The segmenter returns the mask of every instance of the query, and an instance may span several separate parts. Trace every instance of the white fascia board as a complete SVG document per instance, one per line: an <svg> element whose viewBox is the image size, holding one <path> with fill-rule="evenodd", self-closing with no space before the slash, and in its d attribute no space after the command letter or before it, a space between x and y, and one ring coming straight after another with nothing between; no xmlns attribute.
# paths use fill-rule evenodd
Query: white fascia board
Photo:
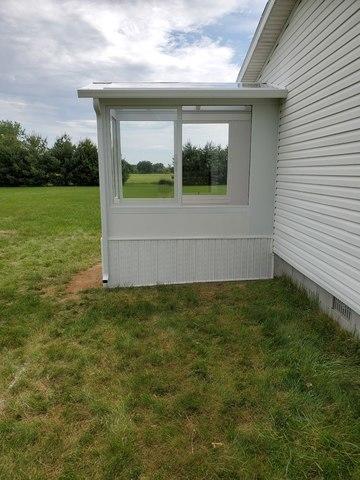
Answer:
<svg viewBox="0 0 360 480"><path fill-rule="evenodd" d="M261 36L263 30L265 26L270 14L276 0L269 0L265 7L257 27L246 55L241 67L237 78L237 82L241 81L246 71L250 61L257 46Z"/></svg>
<svg viewBox="0 0 360 480"><path fill-rule="evenodd" d="M89 86L78 89L77 93L79 98L86 98L127 99L142 98L147 99L151 98L156 99L165 98L172 99L180 98L189 99L193 98L210 99L226 99L249 98L257 99L258 98L285 98L287 95L287 90L269 86L254 88L222 89L167 89L150 88L140 89L133 89L129 88L123 89L110 88L102 89L89 84Z"/></svg>

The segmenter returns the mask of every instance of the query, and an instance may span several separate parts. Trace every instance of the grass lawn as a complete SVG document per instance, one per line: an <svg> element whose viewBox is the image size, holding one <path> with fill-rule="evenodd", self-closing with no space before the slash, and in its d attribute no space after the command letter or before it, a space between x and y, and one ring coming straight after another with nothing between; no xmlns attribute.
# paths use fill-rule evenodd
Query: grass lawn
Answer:
<svg viewBox="0 0 360 480"><path fill-rule="evenodd" d="M171 180L171 174L131 174L123 187L123 192L124 198L172 198L174 195L174 189L173 185L160 185L157 183L161 180Z"/></svg>
<svg viewBox="0 0 360 480"><path fill-rule="evenodd" d="M157 184L160 180L164 179L167 180L171 180L172 175L169 173L160 173L158 174L154 173L151 173L147 174L130 174L130 175L126 183L126 185L138 184Z"/></svg>
<svg viewBox="0 0 360 480"><path fill-rule="evenodd" d="M172 185L159 185L158 182L162 179L171 180L171 174L131 174L128 179L123 188L125 198L172 198L174 195L174 189ZM204 185L198 186L183 186L183 195L226 195L226 185L216 185L212 186Z"/></svg>
<svg viewBox="0 0 360 480"><path fill-rule="evenodd" d="M283 279L276 280L109 290L93 289L73 298L66 294L65 285L75 273L99 262L99 213L97 188L0 188L0 309L0 479L5 480L73 480L77 479L114 480L185 480L360 479L359 342L342 332L301 293Z"/></svg>
<svg viewBox="0 0 360 480"><path fill-rule="evenodd" d="M213 186L205 185L197 185L189 186L191 185L187 186L183 186L183 194L186 195L226 195L226 189L227 191L226 185L211 185Z"/></svg>

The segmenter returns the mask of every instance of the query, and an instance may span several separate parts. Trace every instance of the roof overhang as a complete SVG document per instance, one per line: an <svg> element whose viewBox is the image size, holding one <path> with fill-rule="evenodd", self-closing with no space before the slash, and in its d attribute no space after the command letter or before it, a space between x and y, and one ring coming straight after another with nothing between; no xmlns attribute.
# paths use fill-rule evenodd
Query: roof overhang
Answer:
<svg viewBox="0 0 360 480"><path fill-rule="evenodd" d="M259 98L284 98L287 94L287 90L278 88L271 85L264 84L234 83L197 83L157 82L127 83L109 82L95 82L83 88L78 89L78 98L85 98L108 99L139 99L143 98L150 99L160 99L164 98L171 99L184 98L189 99L193 98L210 100L214 98L220 99Z"/></svg>
<svg viewBox="0 0 360 480"><path fill-rule="evenodd" d="M269 0L266 5L241 68L236 81L249 82L256 82L266 61L274 48L279 37L282 32L293 9L298 0Z"/></svg>

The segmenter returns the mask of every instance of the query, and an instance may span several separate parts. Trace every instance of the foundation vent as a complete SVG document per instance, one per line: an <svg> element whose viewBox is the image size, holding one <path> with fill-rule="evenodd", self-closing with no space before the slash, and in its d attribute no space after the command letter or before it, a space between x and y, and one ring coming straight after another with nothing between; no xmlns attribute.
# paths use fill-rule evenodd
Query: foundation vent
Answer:
<svg viewBox="0 0 360 480"><path fill-rule="evenodd" d="M332 309L337 311L343 316L349 320L351 319L351 308L334 296L333 295L332 308Z"/></svg>

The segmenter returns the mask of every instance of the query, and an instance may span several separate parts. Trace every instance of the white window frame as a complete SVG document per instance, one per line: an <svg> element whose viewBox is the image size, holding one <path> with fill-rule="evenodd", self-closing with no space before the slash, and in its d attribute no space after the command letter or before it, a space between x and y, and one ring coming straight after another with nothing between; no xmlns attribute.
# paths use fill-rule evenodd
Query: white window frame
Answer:
<svg viewBox="0 0 360 480"><path fill-rule="evenodd" d="M246 194L247 202L237 203L232 202L232 192L238 188L237 183L238 177L233 175L234 169L234 161L236 157L234 154L234 145L232 145L230 135L233 126L237 125L237 122L246 121L251 122L251 110L246 109L237 111L233 110L225 110L221 111L219 106L212 111L207 110L182 110L182 124L219 124L223 123L228 125L228 148L227 171L227 191L226 195L182 195L182 204L187 205L234 205L243 206L248 205L249 193L248 188ZM247 174L247 183L249 184L250 169ZM248 167L250 166L250 148L249 150ZM251 143L251 138L248 139Z"/></svg>
<svg viewBox="0 0 360 480"><path fill-rule="evenodd" d="M118 107L110 108L110 130L114 132L110 136L115 143L115 149L110 145L112 164L111 172L112 178L112 194L113 204L120 206L137 206L142 207L155 206L159 207L200 205L209 206L223 205L248 207L249 189L246 193L247 201L232 202L232 192L238 189L238 177L233 175L234 165L234 147L231 143L230 134L232 126L236 126L237 122L246 121L250 122L250 137L251 135L251 113L248 109L240 110L218 110L219 106L214 111L202 110L198 107L194 110L183 110L182 106L178 107L158 107L153 106L149 107ZM136 121L146 121L147 112L153 110L176 111L176 119L168 118L174 122L174 196L170 198L123 198L121 151L121 138L119 128L119 121L129 118ZM182 124L217 124L223 123L228 125L228 151L227 178L227 195L182 195ZM249 185L250 169L250 150L251 138L249 138L249 153L247 175L246 181ZM111 112L114 110L126 110L128 117L120 114L121 118ZM154 121L161 121L156 117Z"/></svg>
<svg viewBox="0 0 360 480"><path fill-rule="evenodd" d="M179 109L181 111L181 107L152 107L129 107L117 108L114 110L120 110L121 115L111 113L111 119L115 118L116 128L116 134L112 136L117 146L115 158L112 158L112 176L117 176L119 182L113 181L113 203L122 206L128 205L137 206L168 206L177 205L179 200L179 181L178 177L179 163L181 166L181 158L179 159L179 154L178 150L179 140L177 137L179 134ZM137 198L127 198L123 196L121 155L121 135L119 130L121 121L172 121L174 130L173 134L174 146L173 152L174 156L174 197L152 198L141 197ZM163 118L160 119L152 114L152 110L162 110ZM121 114L121 110L123 110L127 113ZM173 114L169 112L175 112L175 118Z"/></svg>

